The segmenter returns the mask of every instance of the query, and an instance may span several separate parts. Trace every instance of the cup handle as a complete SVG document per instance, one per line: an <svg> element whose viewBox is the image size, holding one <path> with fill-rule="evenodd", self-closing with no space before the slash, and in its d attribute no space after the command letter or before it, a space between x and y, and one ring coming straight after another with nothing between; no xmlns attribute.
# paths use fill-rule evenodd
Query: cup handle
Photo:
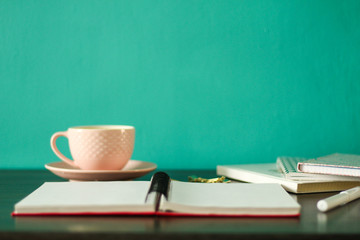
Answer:
<svg viewBox="0 0 360 240"><path fill-rule="evenodd" d="M73 160L70 159L65 156L61 153L57 147L56 142L57 138L61 136L65 137L69 137L67 136L67 132L57 132L53 134L50 141L50 144L53 151L61 160L70 165L74 167L77 167Z"/></svg>

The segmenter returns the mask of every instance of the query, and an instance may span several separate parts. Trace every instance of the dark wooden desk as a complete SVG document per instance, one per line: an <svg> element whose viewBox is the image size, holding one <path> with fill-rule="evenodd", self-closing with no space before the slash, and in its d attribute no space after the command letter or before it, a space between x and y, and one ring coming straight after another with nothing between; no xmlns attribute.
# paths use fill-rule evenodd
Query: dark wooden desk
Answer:
<svg viewBox="0 0 360 240"><path fill-rule="evenodd" d="M13 209L13 205L46 181L65 181L47 171L35 170L0 170L0 240L13 239L67 239L88 240L97 239L101 240L114 239L205 239L227 240L232 239L334 239L360 239L360 199L327 213L319 213L315 206L318 200L332 195L331 193L298 195L293 195L302 206L301 217L297 218L198 218L180 217L176 218L156 217L82 217L20 217L14 218L10 216ZM168 171L172 178L186 181L188 175L196 174L205 177L215 177L215 171L172 171ZM140 179L149 180L151 174Z"/></svg>

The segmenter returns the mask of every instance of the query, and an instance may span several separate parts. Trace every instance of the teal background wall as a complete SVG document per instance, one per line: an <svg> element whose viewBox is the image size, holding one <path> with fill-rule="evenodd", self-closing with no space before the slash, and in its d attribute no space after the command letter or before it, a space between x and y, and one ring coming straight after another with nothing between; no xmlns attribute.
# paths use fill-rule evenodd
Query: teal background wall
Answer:
<svg viewBox="0 0 360 240"><path fill-rule="evenodd" d="M53 132L65 130L70 126L100 124L122 124L133 125L137 128L136 142L133 158L157 163L160 168L214 168L218 164L253 163L274 162L278 155L314 157L337 152L360 153L360 1L316 1L193 0L185 0L71 1L34 1L0 0L0 83L1 117L0 168L42 168L45 163L59 161L50 149L49 140ZM67 141L63 138L59 144L64 150Z"/></svg>

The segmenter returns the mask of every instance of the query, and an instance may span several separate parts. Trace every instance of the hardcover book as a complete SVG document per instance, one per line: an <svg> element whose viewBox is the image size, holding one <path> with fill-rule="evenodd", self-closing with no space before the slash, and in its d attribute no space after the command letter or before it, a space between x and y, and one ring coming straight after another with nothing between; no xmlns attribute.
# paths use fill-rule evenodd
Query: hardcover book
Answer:
<svg viewBox="0 0 360 240"><path fill-rule="evenodd" d="M360 178L348 176L332 175L313 173L301 172L297 170L297 167L299 163L305 163L310 159L298 157L294 157L280 156L282 157L278 157L276 162L277 166L281 171L287 179L296 180L320 181L359 181L360 183Z"/></svg>
<svg viewBox="0 0 360 240"><path fill-rule="evenodd" d="M311 180L294 180L286 178L282 172L278 169L275 163L267 163L265 164L250 164L228 165L221 165L217 166L217 174L225 176L229 178L245 182L256 183L277 183L281 185L286 191L294 193L309 193L324 192L339 191L344 190L360 185L360 179L356 181L352 180L347 181L329 180L325 181Z"/></svg>
<svg viewBox="0 0 360 240"><path fill-rule="evenodd" d="M298 171L303 172L309 173L326 174L344 176L360 177L360 155L346 154L336 153L330 155L316 158L301 162L298 163L297 167Z"/></svg>

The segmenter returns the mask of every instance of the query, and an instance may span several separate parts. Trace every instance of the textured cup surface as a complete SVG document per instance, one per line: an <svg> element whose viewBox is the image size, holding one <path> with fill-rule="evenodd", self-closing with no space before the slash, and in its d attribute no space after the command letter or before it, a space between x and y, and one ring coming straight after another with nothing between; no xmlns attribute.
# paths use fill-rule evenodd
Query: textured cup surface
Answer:
<svg viewBox="0 0 360 240"><path fill-rule="evenodd" d="M73 164L84 170L119 170L123 168L130 159L134 149L135 133L135 128L131 126L126 126L116 125L114 126L94 126L72 127L65 132L55 133L52 138L51 143L53 149L56 155L64 161L68 163ZM58 152L55 142L58 136L63 136L68 137L70 151L74 160L72 161L61 154L56 153Z"/></svg>

